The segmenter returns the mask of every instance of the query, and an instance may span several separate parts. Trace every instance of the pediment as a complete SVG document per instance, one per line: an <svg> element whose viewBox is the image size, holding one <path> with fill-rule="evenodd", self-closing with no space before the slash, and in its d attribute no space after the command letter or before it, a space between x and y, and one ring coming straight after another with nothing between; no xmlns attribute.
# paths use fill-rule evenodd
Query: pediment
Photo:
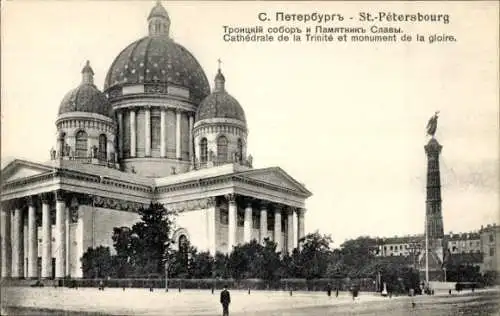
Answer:
<svg viewBox="0 0 500 316"><path fill-rule="evenodd" d="M42 164L30 162L22 160L14 160L5 167L2 171L2 182L4 183L16 180L18 179L30 177L38 175L49 172L52 170L50 167Z"/></svg>
<svg viewBox="0 0 500 316"><path fill-rule="evenodd" d="M267 168L247 171L241 173L240 175L247 179L256 181L262 183L264 183L283 188L298 192L307 196L312 196L311 192L306 189L305 186L300 183L294 179L279 167L275 167L271 168Z"/></svg>

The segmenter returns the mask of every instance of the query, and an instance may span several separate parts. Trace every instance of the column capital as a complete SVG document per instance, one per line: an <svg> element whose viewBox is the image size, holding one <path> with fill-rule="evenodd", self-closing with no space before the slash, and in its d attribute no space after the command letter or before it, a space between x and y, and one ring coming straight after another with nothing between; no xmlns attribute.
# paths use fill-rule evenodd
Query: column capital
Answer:
<svg viewBox="0 0 500 316"><path fill-rule="evenodd" d="M297 208L296 211L298 216L299 216L303 217L305 214L307 210L308 209L302 208Z"/></svg>
<svg viewBox="0 0 500 316"><path fill-rule="evenodd" d="M32 207L36 205L36 196L28 196L24 199L26 200L26 204L30 207Z"/></svg>
<svg viewBox="0 0 500 316"><path fill-rule="evenodd" d="M146 110L151 110L152 106L148 104L149 105L145 105L144 108Z"/></svg>
<svg viewBox="0 0 500 316"><path fill-rule="evenodd" d="M269 206L271 203L268 201L260 200L259 203L259 208L262 210L267 210Z"/></svg>
<svg viewBox="0 0 500 316"><path fill-rule="evenodd" d="M63 190L59 189L61 190L56 190L55 193L55 197L56 201L61 202L61 201L65 201L65 200L67 196L67 192Z"/></svg>
<svg viewBox="0 0 500 316"><path fill-rule="evenodd" d="M209 197L206 199L207 205L207 207L212 207L216 205L216 198L214 197Z"/></svg>
<svg viewBox="0 0 500 316"><path fill-rule="evenodd" d="M236 194L232 193L231 194L227 194L224 196L230 204L231 203L235 203L236 201Z"/></svg>
<svg viewBox="0 0 500 316"><path fill-rule="evenodd" d="M39 196L39 197L43 204L49 204L52 199L52 193L50 192L44 192L46 193L41 193Z"/></svg>
<svg viewBox="0 0 500 316"><path fill-rule="evenodd" d="M243 197L243 203L245 207L252 207L253 202L254 204L254 199L250 197Z"/></svg>
<svg viewBox="0 0 500 316"><path fill-rule="evenodd" d="M284 209L286 213L294 215L293 214L298 210L294 207L290 206L285 206Z"/></svg>

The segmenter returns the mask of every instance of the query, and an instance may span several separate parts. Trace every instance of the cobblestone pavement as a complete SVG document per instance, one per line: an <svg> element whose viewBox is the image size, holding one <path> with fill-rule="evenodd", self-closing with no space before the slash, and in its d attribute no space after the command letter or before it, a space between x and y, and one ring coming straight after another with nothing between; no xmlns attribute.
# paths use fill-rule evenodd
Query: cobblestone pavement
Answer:
<svg viewBox="0 0 500 316"><path fill-rule="evenodd" d="M303 315L425 315L433 316L456 315L499 315L500 290L484 290L474 293L466 292L450 295L443 293L433 296L402 297L385 298L369 293L362 293L354 302L348 293L342 293L337 297L327 297L325 293L315 292L294 292L291 297L288 292L253 291L250 295L245 291L236 291L231 291L232 301L230 308L231 315L253 315L257 316L274 315L288 316ZM221 310L218 300L218 291L213 296L210 291L200 291L184 290L180 293L174 289L167 293L157 288L154 292L144 289L115 289L107 288L104 292L93 288L68 289L64 288L37 288L13 287L2 289L3 315L176 315L221 315Z"/></svg>

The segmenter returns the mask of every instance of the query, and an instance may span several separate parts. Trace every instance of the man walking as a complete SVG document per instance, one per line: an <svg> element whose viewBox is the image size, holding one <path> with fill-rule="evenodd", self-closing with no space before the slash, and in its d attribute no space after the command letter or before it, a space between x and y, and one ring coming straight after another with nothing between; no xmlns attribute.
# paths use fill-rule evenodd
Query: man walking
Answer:
<svg viewBox="0 0 500 316"><path fill-rule="evenodd" d="M222 304L223 310L223 316L229 316L229 313L228 308L231 301L230 297L230 293L227 289L227 285L224 285L224 288L220 295L220 303Z"/></svg>

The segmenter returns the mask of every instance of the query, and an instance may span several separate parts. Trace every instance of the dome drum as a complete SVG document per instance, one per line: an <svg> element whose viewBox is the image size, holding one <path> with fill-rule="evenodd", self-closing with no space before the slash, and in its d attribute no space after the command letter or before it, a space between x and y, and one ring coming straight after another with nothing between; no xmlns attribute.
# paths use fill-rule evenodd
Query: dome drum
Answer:
<svg viewBox="0 0 500 316"><path fill-rule="evenodd" d="M199 126L193 131L196 162L196 166L202 166L219 165L229 163L244 163L247 159L247 134L246 130L238 126L230 125L207 125Z"/></svg>
<svg viewBox="0 0 500 316"><path fill-rule="evenodd" d="M133 85L125 85L113 87L107 90L106 94L109 100L113 103L125 99L131 99L147 97L159 97L164 99L171 98L189 102L194 105L198 105L204 97L204 95L198 95L186 88L181 86L166 84L137 84Z"/></svg>

